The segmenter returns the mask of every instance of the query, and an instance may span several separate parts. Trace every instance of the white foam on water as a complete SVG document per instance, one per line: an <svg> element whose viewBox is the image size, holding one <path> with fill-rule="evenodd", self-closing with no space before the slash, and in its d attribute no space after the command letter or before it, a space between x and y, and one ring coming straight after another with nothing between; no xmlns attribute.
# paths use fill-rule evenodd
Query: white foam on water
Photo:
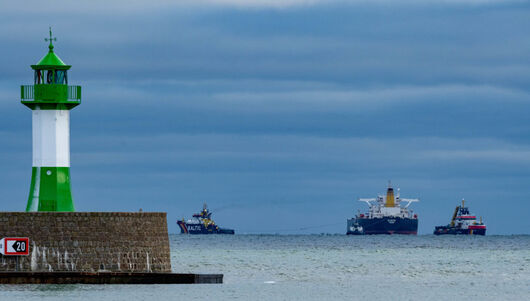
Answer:
<svg viewBox="0 0 530 301"><path fill-rule="evenodd" d="M33 244L33 248L31 256L30 263L31 271L37 271L38 267L37 260L38 247L36 245L34 241Z"/></svg>
<svg viewBox="0 0 530 301"><path fill-rule="evenodd" d="M146 263L147 271L150 272L151 272L150 263L149 256L149 252L146 252Z"/></svg>
<svg viewBox="0 0 530 301"><path fill-rule="evenodd" d="M61 255L59 251L60 250L56 250L54 253L55 256L57 260L57 269L60 270L61 270Z"/></svg>
<svg viewBox="0 0 530 301"><path fill-rule="evenodd" d="M41 267L43 268L49 265L47 262L47 255L48 249L46 247L42 247L41 255L42 253L41 262Z"/></svg>
<svg viewBox="0 0 530 301"><path fill-rule="evenodd" d="M65 269L69 270L68 269L69 267L68 264L68 254L67 250L65 250L64 257L64 261Z"/></svg>
<svg viewBox="0 0 530 301"><path fill-rule="evenodd" d="M127 252L127 256L129 263L129 270L132 271L133 269L132 260L131 262L130 254L131 253Z"/></svg>

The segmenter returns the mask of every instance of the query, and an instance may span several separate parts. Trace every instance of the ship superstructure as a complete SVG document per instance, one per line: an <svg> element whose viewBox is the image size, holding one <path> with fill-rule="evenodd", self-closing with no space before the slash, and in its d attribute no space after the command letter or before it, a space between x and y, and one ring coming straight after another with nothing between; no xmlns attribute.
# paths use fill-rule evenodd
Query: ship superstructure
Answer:
<svg viewBox="0 0 530 301"><path fill-rule="evenodd" d="M232 229L221 228L216 225L212 218L212 213L208 209L206 204L203 205L203 210L198 213L193 214L193 218L187 220L183 219L178 221L177 222L182 234L233 234L236 232Z"/></svg>
<svg viewBox="0 0 530 301"><path fill-rule="evenodd" d="M358 200L364 202L369 206L368 212L358 214L353 218L347 220L347 234L355 235L372 234L411 234L416 235L418 226L418 218L409 207L411 203L420 201L417 199L405 199L400 197L399 188L397 194L394 196L394 190L389 182L386 195L378 195L377 198L362 198Z"/></svg>
<svg viewBox="0 0 530 301"><path fill-rule="evenodd" d="M471 214L468 208L469 207L465 207L465 200L462 200L461 206L457 206L454 211L450 224L445 226L436 226L434 232L435 235L449 234L480 235L485 235L486 231L486 226L483 222L481 217L478 222L476 216Z"/></svg>

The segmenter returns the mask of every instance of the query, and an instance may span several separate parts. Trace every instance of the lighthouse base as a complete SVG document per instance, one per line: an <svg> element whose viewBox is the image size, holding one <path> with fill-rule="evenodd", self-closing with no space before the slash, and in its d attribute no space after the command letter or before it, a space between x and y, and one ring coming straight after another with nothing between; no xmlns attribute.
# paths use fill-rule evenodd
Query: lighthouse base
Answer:
<svg viewBox="0 0 530 301"><path fill-rule="evenodd" d="M155 212L0 212L0 237L29 237L29 256L14 257L0 255L0 272L15 271L32 272L106 272L167 273L171 272L169 240L167 226L166 213Z"/></svg>
<svg viewBox="0 0 530 301"><path fill-rule="evenodd" d="M11 272L0 272L0 284L215 284L223 282L223 274L188 274L166 273L131 273L109 272Z"/></svg>
<svg viewBox="0 0 530 301"><path fill-rule="evenodd" d="M27 212L44 211L50 211L71 212L75 211L70 186L70 167L32 167L32 177L29 196L26 210Z"/></svg>

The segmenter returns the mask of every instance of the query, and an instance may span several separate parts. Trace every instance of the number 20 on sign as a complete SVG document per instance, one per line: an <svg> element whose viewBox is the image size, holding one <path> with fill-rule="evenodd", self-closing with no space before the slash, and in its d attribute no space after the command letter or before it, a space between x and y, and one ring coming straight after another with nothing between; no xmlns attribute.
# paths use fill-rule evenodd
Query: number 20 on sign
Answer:
<svg viewBox="0 0 530 301"><path fill-rule="evenodd" d="M7 237L0 240L0 253L6 256L25 256L29 255L29 238L25 237Z"/></svg>

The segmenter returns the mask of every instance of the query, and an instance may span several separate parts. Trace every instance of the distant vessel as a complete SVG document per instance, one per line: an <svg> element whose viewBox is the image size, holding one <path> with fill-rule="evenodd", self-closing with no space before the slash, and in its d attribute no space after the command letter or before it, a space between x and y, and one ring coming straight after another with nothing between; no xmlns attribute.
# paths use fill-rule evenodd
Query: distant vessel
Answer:
<svg viewBox="0 0 530 301"><path fill-rule="evenodd" d="M221 228L215 224L211 217L212 213L207 209L207 204L204 204L203 209L200 213L194 214L192 219L187 220L183 219L177 222L181 231L181 234L235 234L235 231L232 229Z"/></svg>
<svg viewBox="0 0 530 301"><path fill-rule="evenodd" d="M486 235L486 225L482 222L482 218L480 218L480 221L477 221L476 216L470 214L468 207L465 207L465 202L466 201L462 200L462 205L456 207L451 220L450 224L445 226L436 226L434 232L435 235L451 234L456 235L456 234L473 235Z"/></svg>
<svg viewBox="0 0 530 301"><path fill-rule="evenodd" d="M401 199L399 193L399 189L396 197L394 197L394 191L390 183L387 191L386 196L378 195L377 198L369 199L361 199L358 201L366 202L369 207L369 211L365 214L360 213L353 218L347 220L347 235L353 235L389 234L407 234L416 235L418 227L418 216L408 209L412 202L418 202L418 199ZM406 203L403 207L401 203Z"/></svg>

